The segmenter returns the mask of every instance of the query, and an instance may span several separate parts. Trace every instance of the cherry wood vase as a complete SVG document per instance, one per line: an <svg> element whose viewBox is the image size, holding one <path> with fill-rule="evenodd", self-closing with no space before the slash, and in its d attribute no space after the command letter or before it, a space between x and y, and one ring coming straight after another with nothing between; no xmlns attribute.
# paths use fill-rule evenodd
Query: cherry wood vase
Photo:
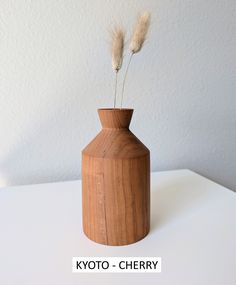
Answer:
<svg viewBox="0 0 236 285"><path fill-rule="evenodd" d="M132 117L133 109L99 109L98 111L102 127L101 131L85 148L82 152L82 189L83 223L83 229L88 238L98 243L109 245L127 245L139 241L148 234L150 226L150 152L143 144L129 129L130 122Z"/></svg>

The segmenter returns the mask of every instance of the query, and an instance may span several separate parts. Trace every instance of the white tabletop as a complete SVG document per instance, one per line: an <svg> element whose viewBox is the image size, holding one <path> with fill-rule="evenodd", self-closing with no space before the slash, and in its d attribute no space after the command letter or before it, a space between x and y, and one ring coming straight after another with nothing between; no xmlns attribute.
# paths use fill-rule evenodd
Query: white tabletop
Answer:
<svg viewBox="0 0 236 285"><path fill-rule="evenodd" d="M236 249L236 197L235 193L188 170L172 171L152 173L152 213L151 232L146 238L136 244L120 247L112 247L97 244L87 239L82 232L81 217L81 181L76 181L4 188L0 190L0 284L5 285L37 285L104 284L154 284L169 285L178 284L205 285L218 284L236 285L236 269L235 265ZM97 273L93 274L85 273L72 273L72 256L157 256L162 257L162 273Z"/></svg>

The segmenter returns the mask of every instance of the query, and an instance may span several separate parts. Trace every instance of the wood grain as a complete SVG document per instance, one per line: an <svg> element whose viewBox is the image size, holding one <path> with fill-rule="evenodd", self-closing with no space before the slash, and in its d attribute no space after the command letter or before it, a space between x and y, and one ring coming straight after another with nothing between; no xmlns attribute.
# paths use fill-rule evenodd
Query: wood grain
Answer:
<svg viewBox="0 0 236 285"><path fill-rule="evenodd" d="M125 245L133 243L143 238L148 234L150 226L150 154L148 149L135 136L129 129L129 125L132 117L133 109L99 109L98 111L102 126L103 127L101 131L82 152L82 183L83 227L84 233L92 240L98 243L109 245Z"/></svg>

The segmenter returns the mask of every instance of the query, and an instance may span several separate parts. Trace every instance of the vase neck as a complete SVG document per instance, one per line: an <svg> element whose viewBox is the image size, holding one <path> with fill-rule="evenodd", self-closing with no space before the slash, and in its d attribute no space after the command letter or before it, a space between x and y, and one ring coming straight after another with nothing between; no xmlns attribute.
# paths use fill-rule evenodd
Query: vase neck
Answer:
<svg viewBox="0 0 236 285"><path fill-rule="evenodd" d="M128 129L130 124L133 112L133 109L116 109L112 108L110 109L98 109L98 112L102 127L102 128L119 129Z"/></svg>

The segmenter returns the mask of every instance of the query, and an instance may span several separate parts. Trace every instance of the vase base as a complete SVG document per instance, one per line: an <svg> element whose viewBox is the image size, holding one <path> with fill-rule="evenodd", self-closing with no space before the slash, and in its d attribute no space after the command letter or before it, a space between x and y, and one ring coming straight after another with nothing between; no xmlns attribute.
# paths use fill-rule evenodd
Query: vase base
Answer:
<svg viewBox="0 0 236 285"><path fill-rule="evenodd" d="M141 237L136 239L137 240L132 241L124 242L126 241L121 242L117 243L119 242L114 243L113 241L113 243L101 241L95 239L91 237L83 230L84 234L87 238L93 242L97 243L98 244L109 246L127 246L138 242L142 240L149 234L150 230L148 230L146 234Z"/></svg>

